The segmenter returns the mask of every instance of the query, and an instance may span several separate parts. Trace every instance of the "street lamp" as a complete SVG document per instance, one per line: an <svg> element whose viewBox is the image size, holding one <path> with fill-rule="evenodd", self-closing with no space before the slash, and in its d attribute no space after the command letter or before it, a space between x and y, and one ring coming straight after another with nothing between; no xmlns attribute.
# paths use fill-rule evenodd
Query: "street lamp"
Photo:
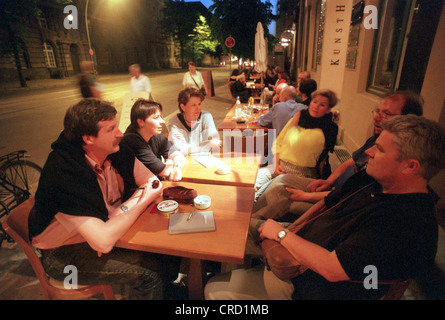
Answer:
<svg viewBox="0 0 445 320"><path fill-rule="evenodd" d="M295 32L293 29L287 29L289 30L285 30L281 35L281 39L280 43L283 47L287 47L293 40Z"/></svg>

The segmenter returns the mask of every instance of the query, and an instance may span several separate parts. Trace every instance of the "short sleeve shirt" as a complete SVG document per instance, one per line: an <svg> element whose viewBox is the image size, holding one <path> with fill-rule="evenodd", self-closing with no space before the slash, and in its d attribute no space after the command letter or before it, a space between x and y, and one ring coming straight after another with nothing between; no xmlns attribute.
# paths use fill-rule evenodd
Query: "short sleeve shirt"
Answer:
<svg viewBox="0 0 445 320"><path fill-rule="evenodd" d="M434 201L429 193L399 194L382 194L381 186L365 173L361 171L349 179L342 188L331 192L325 199L327 207L331 207L357 190L365 188L341 203L339 207L315 220L297 233L303 238L321 246L330 251L335 251L340 263L350 279L357 282L341 282L331 283L313 271L309 270L292 280L295 287L294 298L335 299L377 299L384 295L389 286L378 285L378 289L366 289L362 283L368 274L364 271L366 266L374 266L378 272L378 280L403 280L416 277L425 267L433 263L437 249L437 224L434 217Z"/></svg>

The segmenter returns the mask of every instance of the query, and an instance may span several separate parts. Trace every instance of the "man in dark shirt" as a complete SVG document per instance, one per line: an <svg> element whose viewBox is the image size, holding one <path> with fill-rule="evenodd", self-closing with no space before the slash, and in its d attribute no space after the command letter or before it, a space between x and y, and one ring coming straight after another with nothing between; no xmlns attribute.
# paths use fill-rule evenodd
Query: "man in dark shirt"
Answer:
<svg viewBox="0 0 445 320"><path fill-rule="evenodd" d="M366 151L369 158L367 168L351 177L342 187L334 191L307 211L300 219L308 222L296 234L270 218L258 228L260 239L276 240L292 254L307 270L290 281L282 281L263 268L234 270L229 281L219 278L212 278L206 287L206 297L210 299L246 298L278 299L378 299L386 293L389 287L382 281L395 280L404 280L417 277L426 266L433 264L437 248L438 231L434 211L434 202L426 183L445 166L443 156L445 152L445 130L436 123L419 116L409 115L395 117L382 124L382 131L374 146ZM374 283L378 288L366 286L369 268L374 271Z"/></svg>

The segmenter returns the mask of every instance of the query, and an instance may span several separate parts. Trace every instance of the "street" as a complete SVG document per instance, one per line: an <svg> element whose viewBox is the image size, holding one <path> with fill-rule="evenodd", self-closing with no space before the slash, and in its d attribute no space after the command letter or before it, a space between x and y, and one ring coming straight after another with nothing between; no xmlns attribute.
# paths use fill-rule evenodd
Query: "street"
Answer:
<svg viewBox="0 0 445 320"><path fill-rule="evenodd" d="M50 146L57 138L63 128L63 119L67 108L81 99L80 91L74 80L70 81L64 80L67 85L50 89L22 90L17 90L15 94L0 98L0 155L17 150L26 150L31 156L31 161L43 166L50 151ZM163 118L167 121L178 112L177 97L179 92L182 88L182 79L186 69L174 69L165 71L149 72L144 73L150 78L153 98L163 105ZM225 67L205 68L198 68L198 70L211 70L214 84L215 96L206 98L203 102L202 109L211 112L217 127L221 122L231 105L231 98L227 84L230 71L228 66ZM117 117L119 119L124 97L129 90L130 76L125 74L99 76L97 81L104 85L103 99L112 102L118 111Z"/></svg>

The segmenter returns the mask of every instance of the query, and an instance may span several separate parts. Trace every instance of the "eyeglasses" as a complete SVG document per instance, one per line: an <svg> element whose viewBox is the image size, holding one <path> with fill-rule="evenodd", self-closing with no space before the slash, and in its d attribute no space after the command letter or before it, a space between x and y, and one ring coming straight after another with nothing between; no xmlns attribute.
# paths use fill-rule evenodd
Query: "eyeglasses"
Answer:
<svg viewBox="0 0 445 320"><path fill-rule="evenodd" d="M377 108L372 111L373 116L378 115L379 115L380 118L385 120L397 115L398 114L393 114L385 111L381 111Z"/></svg>

